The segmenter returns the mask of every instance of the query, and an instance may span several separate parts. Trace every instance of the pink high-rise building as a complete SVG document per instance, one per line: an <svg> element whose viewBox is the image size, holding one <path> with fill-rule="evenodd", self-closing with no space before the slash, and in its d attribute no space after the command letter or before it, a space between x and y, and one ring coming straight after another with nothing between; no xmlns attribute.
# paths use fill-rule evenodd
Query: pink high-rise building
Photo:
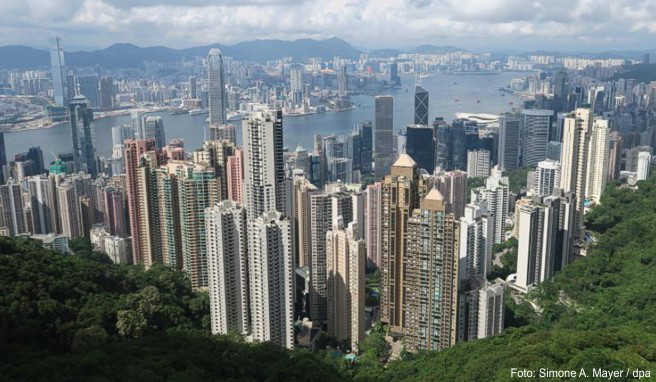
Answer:
<svg viewBox="0 0 656 382"><path fill-rule="evenodd" d="M128 230L126 218L126 214L124 194L122 190L108 185L103 192L105 211L104 217L106 230L112 235L123 237L127 237Z"/></svg>
<svg viewBox="0 0 656 382"><path fill-rule="evenodd" d="M243 206L243 153L241 149L235 149L234 155L227 157L227 174L228 196L229 199Z"/></svg>
<svg viewBox="0 0 656 382"><path fill-rule="evenodd" d="M466 202L467 178L467 173L460 170L453 170L455 171L443 172L437 171L434 177L434 185L440 192L443 196L445 200L446 213L453 213L457 219L464 216L464 209Z"/></svg>
<svg viewBox="0 0 656 382"><path fill-rule="evenodd" d="M138 265L144 262L142 250L143 246L142 242L146 237L145 233L141 231L143 227L139 222L145 219L147 220L147 216L141 216L149 212L140 206L139 183L138 169L141 156L147 152L156 149L154 137L143 140L128 139L124 141L124 153L128 206L129 222L130 226L133 262Z"/></svg>

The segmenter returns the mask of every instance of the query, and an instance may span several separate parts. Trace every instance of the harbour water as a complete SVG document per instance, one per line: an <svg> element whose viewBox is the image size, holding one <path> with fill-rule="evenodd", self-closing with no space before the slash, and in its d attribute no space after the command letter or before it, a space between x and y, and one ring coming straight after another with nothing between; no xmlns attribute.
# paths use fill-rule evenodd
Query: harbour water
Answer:
<svg viewBox="0 0 656 382"><path fill-rule="evenodd" d="M507 86L511 79L523 75L518 73L506 72L492 75L458 74L460 75L436 74L421 80L421 84L430 94L429 121L440 115L450 122L458 112L484 113L502 113L520 105L520 99L516 96L502 93L497 89ZM352 101L358 106L354 109L341 112L330 112L303 116L284 118L284 144L291 150L300 145L311 151L314 134L342 134L350 131L358 122L374 120L373 96L360 95L352 97ZM48 163L53 160L56 154L71 151L71 134L68 125L54 128L22 131L4 134L8 160L12 160L16 153L27 151L29 147L40 146L44 154L44 160ZM205 137L206 123L206 115L197 115L161 113L152 113L163 117L166 139L183 138L186 150L191 151L201 145ZM394 96L394 127L395 131L413 122L415 77L403 77L403 87L382 93ZM93 122L96 152L101 156L110 157L112 148L111 127L129 123L130 116L117 116L97 120ZM238 129L238 141L241 135Z"/></svg>

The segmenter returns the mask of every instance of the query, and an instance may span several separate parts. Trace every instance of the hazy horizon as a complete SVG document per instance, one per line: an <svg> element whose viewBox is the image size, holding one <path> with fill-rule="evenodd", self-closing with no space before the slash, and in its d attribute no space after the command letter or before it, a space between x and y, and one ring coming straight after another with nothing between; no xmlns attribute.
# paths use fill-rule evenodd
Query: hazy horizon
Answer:
<svg viewBox="0 0 656 382"><path fill-rule="evenodd" d="M345 0L321 2L281 0L250 0L243 2L231 0L135 0L5 0L0 5L0 45L24 45L45 49L54 36L61 36L68 51L101 49L121 41L143 47L160 45L175 48L183 48L216 43L228 45L258 39L294 40L303 38L322 39L337 37L360 49L370 50L383 48L404 49L424 44L451 46L476 51L531 51L535 50L596 52L616 50L650 50L656 47L656 3L648 0L551 0L536 0L529 3L522 0L488 0L483 3L475 0Z"/></svg>

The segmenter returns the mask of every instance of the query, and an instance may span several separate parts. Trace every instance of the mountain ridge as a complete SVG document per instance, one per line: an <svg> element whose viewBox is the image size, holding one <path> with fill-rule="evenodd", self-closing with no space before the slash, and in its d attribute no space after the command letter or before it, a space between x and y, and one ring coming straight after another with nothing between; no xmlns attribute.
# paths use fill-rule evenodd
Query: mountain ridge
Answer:
<svg viewBox="0 0 656 382"><path fill-rule="evenodd" d="M305 59L311 57L320 57L326 59L336 56L354 58L362 52L345 41L335 37L321 40L309 39L286 40L268 39L261 39L241 42L231 45L217 43L180 49L158 46L141 47L131 43L115 43L105 48L89 51L64 52L66 64L72 67L86 67L100 65L110 68L130 68L141 67L146 62L174 62L183 58L205 56L210 48L218 48L222 49L224 55L240 60L251 61L263 61L289 57L296 59ZM49 67L49 51L22 45L0 46L0 57L5 57L0 62L0 69L31 69Z"/></svg>

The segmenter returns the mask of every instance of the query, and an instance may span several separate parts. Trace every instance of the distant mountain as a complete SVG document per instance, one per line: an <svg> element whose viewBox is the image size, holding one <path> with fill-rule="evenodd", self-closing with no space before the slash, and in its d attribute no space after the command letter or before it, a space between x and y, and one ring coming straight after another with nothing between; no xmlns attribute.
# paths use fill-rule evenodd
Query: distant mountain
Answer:
<svg viewBox="0 0 656 382"><path fill-rule="evenodd" d="M233 45L225 45L217 44L181 49L173 49L162 46L142 47L125 43L115 44L105 49L90 51L66 52L65 56L66 64L75 67L86 67L99 65L109 68L130 68L141 67L144 62L174 62L186 57L206 56L210 48L220 48L225 56L229 56L239 60L256 61L263 61L289 57L296 59L305 59L311 57L320 57L326 59L336 56L345 57L358 57L360 51L341 39L333 38L324 40L302 39L292 41L274 40L258 40L243 42ZM0 68L11 69L45 68L49 66L49 52L24 46L5 46L0 48Z"/></svg>
<svg viewBox="0 0 656 382"><path fill-rule="evenodd" d="M16 45L0 46L0 68L8 69L13 68L32 69L49 65L50 60L49 57L49 52L25 46Z"/></svg>

